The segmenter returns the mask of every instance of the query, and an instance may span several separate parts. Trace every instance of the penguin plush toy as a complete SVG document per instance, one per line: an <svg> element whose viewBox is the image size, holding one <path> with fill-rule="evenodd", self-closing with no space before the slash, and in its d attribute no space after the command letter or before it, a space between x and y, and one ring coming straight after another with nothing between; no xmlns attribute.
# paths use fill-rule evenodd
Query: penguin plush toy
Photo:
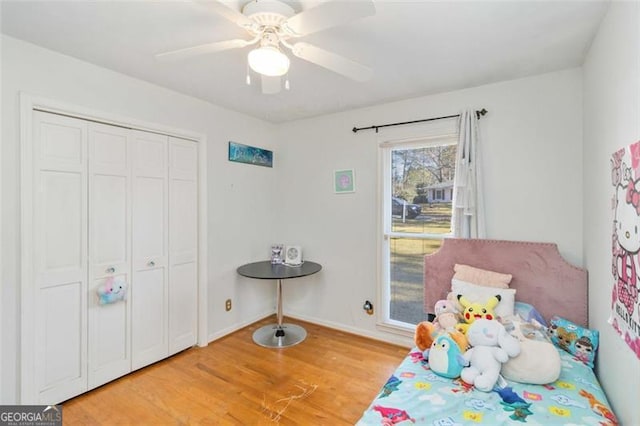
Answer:
<svg viewBox="0 0 640 426"><path fill-rule="evenodd" d="M463 357L463 350L455 340L451 337L449 333L444 333L437 336L428 352L428 361L430 369L436 374L444 377L454 379L460 376L462 370L466 363Z"/></svg>

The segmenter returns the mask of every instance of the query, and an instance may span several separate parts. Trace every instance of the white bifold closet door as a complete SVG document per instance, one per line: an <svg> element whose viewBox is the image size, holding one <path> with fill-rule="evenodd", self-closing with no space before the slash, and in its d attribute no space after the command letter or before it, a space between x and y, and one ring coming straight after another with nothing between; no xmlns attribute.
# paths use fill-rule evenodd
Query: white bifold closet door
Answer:
<svg viewBox="0 0 640 426"><path fill-rule="evenodd" d="M131 311L130 296L123 302L100 305L96 289L108 279L116 279L120 282L131 284L131 148L129 130L113 126L90 123L88 135L89 159L89 292L88 304L89 318L88 342L89 346L89 388L97 387L115 378L128 373L131 369L131 348L130 341Z"/></svg>
<svg viewBox="0 0 640 426"><path fill-rule="evenodd" d="M197 293L198 201L198 148L196 142L169 137L169 144L169 200L170 204L169 213L170 264L169 309L169 352L172 354L196 344L197 322Z"/></svg>
<svg viewBox="0 0 640 426"><path fill-rule="evenodd" d="M56 404L196 344L198 309L198 144L192 141L149 132L133 130L34 110L33 116L32 161L30 166L33 227L33 283L24 283L29 289L25 303L33 307L33 334L22 337L33 343L33 355L22 359L23 403ZM108 279L127 284L126 300L100 305L97 291Z"/></svg>
<svg viewBox="0 0 640 426"><path fill-rule="evenodd" d="M62 401L87 390L87 267L88 263L87 236L87 123L80 120L44 113L34 112L33 142L33 265L34 287L33 295L35 335L22 337L34 339L34 386L33 403L47 403L51 401Z"/></svg>
<svg viewBox="0 0 640 426"><path fill-rule="evenodd" d="M132 131L133 153L133 282L131 295L132 311L132 342L133 348L132 368L136 369L168 356L168 243L168 166L167 161L168 151L168 136L138 131Z"/></svg>
<svg viewBox="0 0 640 426"><path fill-rule="evenodd" d="M132 337L133 351L132 368L136 369L196 344L197 320L197 255L198 237L197 232L198 194L197 190L198 160L197 144L191 141L150 133L134 131L132 136L133 148L133 249L134 259L132 297Z"/></svg>

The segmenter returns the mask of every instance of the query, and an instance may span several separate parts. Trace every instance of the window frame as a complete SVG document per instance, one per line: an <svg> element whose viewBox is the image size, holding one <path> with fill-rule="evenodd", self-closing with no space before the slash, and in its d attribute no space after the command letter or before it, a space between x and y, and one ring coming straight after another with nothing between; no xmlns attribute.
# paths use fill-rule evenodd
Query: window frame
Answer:
<svg viewBox="0 0 640 426"><path fill-rule="evenodd" d="M391 139L380 142L378 150L378 226L378 307L377 328L392 333L412 337L416 325L390 318L391 304L391 251L390 246L392 238L399 238L441 240L454 236L452 211L452 229L447 233L418 233L396 232L392 231L393 216L391 212L392 206L392 187L391 182L392 160L392 150L397 149L412 149L448 145L458 145L458 132L443 132L439 135L416 137L409 139Z"/></svg>

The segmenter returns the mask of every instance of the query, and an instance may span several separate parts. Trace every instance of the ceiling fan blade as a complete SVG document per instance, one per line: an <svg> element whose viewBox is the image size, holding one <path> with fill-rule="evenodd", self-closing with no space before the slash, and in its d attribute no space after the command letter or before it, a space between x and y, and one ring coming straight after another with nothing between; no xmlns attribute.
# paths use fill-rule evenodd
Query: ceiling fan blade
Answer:
<svg viewBox="0 0 640 426"><path fill-rule="evenodd" d="M373 74L373 69L331 52L325 50L305 42L298 42L292 46L292 52L295 56L313 63L357 81L362 82L369 80Z"/></svg>
<svg viewBox="0 0 640 426"><path fill-rule="evenodd" d="M220 0L213 0L203 1L201 0L197 2L215 13L236 24L242 27L250 27L254 24L249 18L244 15L239 11L231 7L225 3Z"/></svg>
<svg viewBox="0 0 640 426"><path fill-rule="evenodd" d="M250 44L250 41L238 39L237 39L223 41L210 43L176 50L157 54L155 56L156 60L166 61L183 59L188 57L217 52L231 49L244 47Z"/></svg>
<svg viewBox="0 0 640 426"><path fill-rule="evenodd" d="M261 75L261 86L263 94L275 94L280 92L281 88L281 77L273 77Z"/></svg>
<svg viewBox="0 0 640 426"><path fill-rule="evenodd" d="M347 1L339 0L331 0L320 4L316 7L304 11L287 19L282 26L296 36L301 36L309 34L333 27L342 25L358 19L373 15L376 13L375 7L372 0Z"/></svg>

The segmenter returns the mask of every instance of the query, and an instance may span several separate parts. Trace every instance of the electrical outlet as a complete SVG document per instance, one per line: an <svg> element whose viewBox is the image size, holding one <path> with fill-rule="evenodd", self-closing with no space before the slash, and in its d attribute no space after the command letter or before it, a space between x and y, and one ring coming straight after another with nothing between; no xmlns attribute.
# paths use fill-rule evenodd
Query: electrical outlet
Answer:
<svg viewBox="0 0 640 426"><path fill-rule="evenodd" d="M225 309L226 311L230 311L232 308L232 301L231 299L227 299L225 303Z"/></svg>

